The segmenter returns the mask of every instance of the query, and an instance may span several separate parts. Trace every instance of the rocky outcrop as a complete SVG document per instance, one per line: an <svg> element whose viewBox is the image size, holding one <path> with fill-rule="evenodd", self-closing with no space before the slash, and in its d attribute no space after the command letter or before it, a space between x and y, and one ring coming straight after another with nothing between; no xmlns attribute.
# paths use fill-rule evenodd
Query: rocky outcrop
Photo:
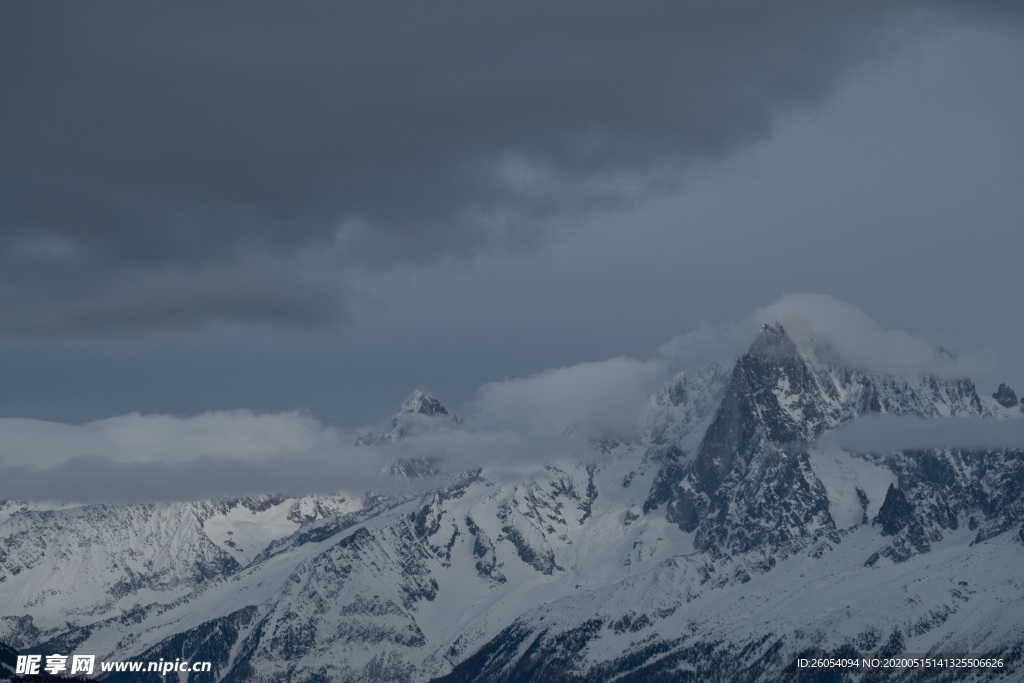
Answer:
<svg viewBox="0 0 1024 683"><path fill-rule="evenodd" d="M1018 404L1018 399L1015 393L1008 385L1001 383L998 388L998 389L992 396L999 404L1006 408L1015 408Z"/></svg>

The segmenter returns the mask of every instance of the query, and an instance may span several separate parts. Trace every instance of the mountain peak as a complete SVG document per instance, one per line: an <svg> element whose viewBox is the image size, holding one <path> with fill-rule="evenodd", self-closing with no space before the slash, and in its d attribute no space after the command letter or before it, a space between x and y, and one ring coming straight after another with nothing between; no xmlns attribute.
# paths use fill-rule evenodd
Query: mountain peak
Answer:
<svg viewBox="0 0 1024 683"><path fill-rule="evenodd" d="M419 390L415 390L404 402L392 418L390 429L380 434L365 434L356 441L356 445L374 445L394 443L404 438L440 429L443 430L459 428L462 424L462 419L449 413L439 400Z"/></svg>
<svg viewBox="0 0 1024 683"><path fill-rule="evenodd" d="M441 404L439 400L427 394L420 390L414 390L402 405L398 412L393 419L393 425L396 425L402 415L409 414L418 414L430 416L445 415L449 414L445 407Z"/></svg>
<svg viewBox="0 0 1024 683"><path fill-rule="evenodd" d="M796 345L781 324L777 322L773 324L764 324L751 346L748 353L753 356L758 356L771 361L775 361L794 356L797 352Z"/></svg>

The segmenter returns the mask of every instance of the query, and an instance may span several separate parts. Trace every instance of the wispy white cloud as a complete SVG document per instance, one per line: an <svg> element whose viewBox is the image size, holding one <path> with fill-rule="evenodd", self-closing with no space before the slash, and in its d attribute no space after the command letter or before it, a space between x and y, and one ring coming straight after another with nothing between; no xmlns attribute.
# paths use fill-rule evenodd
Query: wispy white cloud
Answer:
<svg viewBox="0 0 1024 683"><path fill-rule="evenodd" d="M664 383L669 365L664 360L640 361L628 358L615 358L607 361L584 363L568 367L547 370L531 376L486 384L480 387L474 407L474 422L485 429L509 429L519 432L561 432L567 429L579 431L592 436L621 436L631 434L636 421L646 408L649 396Z"/></svg>
<svg viewBox="0 0 1024 683"><path fill-rule="evenodd" d="M848 367L873 372L910 376L933 375L945 378L970 377L990 369L993 361L987 353L956 349L956 343L945 339L946 349L955 353L944 353L936 342L899 329L885 329L853 304L820 294L801 293L784 295L768 306L761 307L737 322L724 325L700 324L694 331L675 337L658 349L658 355L663 358L701 364L742 354L762 324L781 323L802 351L812 357L825 362L837 361Z"/></svg>

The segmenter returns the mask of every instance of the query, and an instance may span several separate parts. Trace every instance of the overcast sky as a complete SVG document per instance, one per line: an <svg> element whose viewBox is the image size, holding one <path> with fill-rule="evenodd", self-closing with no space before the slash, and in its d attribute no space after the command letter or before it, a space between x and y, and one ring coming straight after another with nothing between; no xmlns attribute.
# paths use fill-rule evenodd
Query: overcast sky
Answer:
<svg viewBox="0 0 1024 683"><path fill-rule="evenodd" d="M428 390L452 408L472 410L486 384L622 355L647 372L663 344L705 322L727 326L791 292L821 293L849 303L888 330L903 330L987 361L970 367L985 394L1002 381L1024 390L1024 40L1024 5L1018 2L821 2L517 3L198 4L5 2L0 10L0 416L80 423L131 413L197 415L212 410L301 411L325 424L347 429L386 418L415 387Z"/></svg>

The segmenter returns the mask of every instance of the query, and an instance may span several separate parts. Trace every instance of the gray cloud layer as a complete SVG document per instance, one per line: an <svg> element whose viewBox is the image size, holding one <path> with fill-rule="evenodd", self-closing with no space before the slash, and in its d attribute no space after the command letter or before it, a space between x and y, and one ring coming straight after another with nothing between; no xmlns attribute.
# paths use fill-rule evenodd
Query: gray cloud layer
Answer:
<svg viewBox="0 0 1024 683"><path fill-rule="evenodd" d="M354 276L398 266L462 263L483 252L535 250L550 233L552 220L623 204L675 186L689 168L716 161L770 134L779 115L824 102L848 74L952 16L957 21L1003 22L1017 3L919 3L705 2L651 5L523 2L503 5L270 4L166 5L4 3L0 11L0 84L5 94L0 131L0 333L64 334L191 327L221 321L306 327L336 324L349 316Z"/></svg>
<svg viewBox="0 0 1024 683"><path fill-rule="evenodd" d="M820 440L819 445L823 447L836 447L856 452L880 452L935 448L980 449L1024 448L1024 419L1011 419L999 421L980 418L941 418L929 419L901 416L881 415L868 417L851 422L831 432Z"/></svg>
<svg viewBox="0 0 1024 683"><path fill-rule="evenodd" d="M403 458L437 457L444 472L455 473L482 466L490 479L520 478L550 462L569 457L577 462L593 456L587 442L551 432L533 433L504 430L443 432L410 437L395 445L354 446L355 436L291 413L258 415L221 412L188 417L130 415L78 426L37 421L0 419L0 431L5 445L0 451L0 499L80 503L215 499L271 492L293 495L345 492L358 496L368 491L387 493L436 486L446 475L424 480L406 480L387 472L390 465Z"/></svg>

